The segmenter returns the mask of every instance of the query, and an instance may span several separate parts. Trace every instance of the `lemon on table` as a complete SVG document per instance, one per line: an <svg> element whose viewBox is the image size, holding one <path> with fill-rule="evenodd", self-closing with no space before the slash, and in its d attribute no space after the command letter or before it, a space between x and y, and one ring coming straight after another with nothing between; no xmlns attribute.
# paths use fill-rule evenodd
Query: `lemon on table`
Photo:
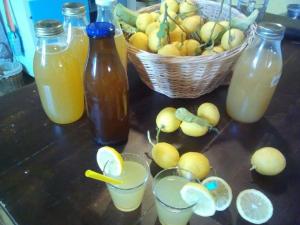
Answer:
<svg viewBox="0 0 300 225"><path fill-rule="evenodd" d="M178 162L178 164L179 168L187 170L193 173L197 178L202 179L208 175L210 171L211 167L208 158L204 155L198 152L187 152L181 156Z"/></svg>
<svg viewBox="0 0 300 225"><path fill-rule="evenodd" d="M273 213L273 206L271 202L268 197L267 197L261 192L255 189L248 189L239 193L239 194L236 201L236 205L239 213L241 217L247 221L252 223L255 224L261 224L266 222L272 217Z"/></svg>
<svg viewBox="0 0 300 225"><path fill-rule="evenodd" d="M220 114L218 109L217 106L212 103L207 102L202 104L198 107L197 114L198 116L203 118L207 120L212 126L216 126L218 123L220 119Z"/></svg>
<svg viewBox="0 0 300 225"><path fill-rule="evenodd" d="M136 32L136 33L132 35L129 39L129 43L136 47L136 48L146 51L148 50L148 37L145 33L141 32Z"/></svg>
<svg viewBox="0 0 300 225"><path fill-rule="evenodd" d="M185 184L181 190L180 193L182 198L186 203L191 205L196 204L193 208L193 212L198 215L201 216L206 217L214 215L216 210L216 206L215 201L213 197L207 189L206 187L201 184L197 183L190 182L186 184Z"/></svg>
<svg viewBox="0 0 300 225"><path fill-rule="evenodd" d="M251 158L252 169L254 169L259 173L263 175L272 176L276 175L282 172L286 166L286 160L284 156L278 149L271 147L264 147L255 151Z"/></svg>
<svg viewBox="0 0 300 225"><path fill-rule="evenodd" d="M99 148L96 157L98 165L103 172L105 167L105 173L114 176L118 176L121 174L123 166L123 159L120 153L118 152L113 148L108 146L106 146Z"/></svg>
<svg viewBox="0 0 300 225"><path fill-rule="evenodd" d="M182 122L180 125L180 127L183 133L189 136L195 137L199 137L204 135L208 132L208 128L204 126L202 126L196 123L183 121Z"/></svg>
<svg viewBox="0 0 300 225"><path fill-rule="evenodd" d="M162 168L166 169L169 168L174 167L177 165L179 158L179 153L177 149L172 145L168 143L164 142L160 142L156 144L155 144L152 149L152 157L156 164Z"/></svg>
<svg viewBox="0 0 300 225"><path fill-rule="evenodd" d="M230 187L227 182L223 179L219 177L213 176L212 176L203 180L202 183L210 192L214 198L216 202L216 210L218 211L222 211L228 208L230 205L232 201L232 191Z"/></svg>
<svg viewBox="0 0 300 225"><path fill-rule="evenodd" d="M161 129L161 131L168 133L174 132L175 131L179 128L181 121L178 119L177 119L175 115L176 109L172 107L166 107L159 112L156 118L156 123L157 127Z"/></svg>

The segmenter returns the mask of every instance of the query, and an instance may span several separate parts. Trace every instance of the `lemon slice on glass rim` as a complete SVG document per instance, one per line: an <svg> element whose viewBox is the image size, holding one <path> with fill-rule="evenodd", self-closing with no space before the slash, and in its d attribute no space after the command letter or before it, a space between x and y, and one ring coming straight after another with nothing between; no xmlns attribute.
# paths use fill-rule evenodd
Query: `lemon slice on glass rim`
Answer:
<svg viewBox="0 0 300 225"><path fill-rule="evenodd" d="M214 215L216 210L216 206L214 198L206 187L201 184L192 182L188 182L190 183L185 184L181 190L180 193L182 198L186 203L191 205L196 204L193 209L194 213L200 216L206 217Z"/></svg>
<svg viewBox="0 0 300 225"><path fill-rule="evenodd" d="M241 192L240 192L237 198L236 203L237 208L240 215L245 220L254 224L261 224L266 222L272 217L273 213L273 206L271 202L267 196L266 196L261 192L255 189L247 189Z"/></svg>
<svg viewBox="0 0 300 225"><path fill-rule="evenodd" d="M116 150L113 148L108 146L104 146L104 147L99 148L97 153L96 158L98 165L103 173L105 168L105 174L113 176L120 176L122 172L123 164L123 159L120 153Z"/></svg>
<svg viewBox="0 0 300 225"><path fill-rule="evenodd" d="M218 211L222 211L228 208L230 205L232 201L232 191L228 183L223 179L219 177L213 176L212 176L203 180L202 183L210 192L213 196L216 202L216 210Z"/></svg>

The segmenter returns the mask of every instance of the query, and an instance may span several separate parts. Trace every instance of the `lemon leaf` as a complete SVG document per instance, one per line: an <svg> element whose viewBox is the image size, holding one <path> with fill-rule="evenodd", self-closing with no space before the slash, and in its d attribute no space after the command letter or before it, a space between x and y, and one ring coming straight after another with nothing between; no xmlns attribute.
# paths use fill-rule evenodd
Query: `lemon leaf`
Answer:
<svg viewBox="0 0 300 225"><path fill-rule="evenodd" d="M199 117L190 112L185 108L181 107L176 110L175 115L178 119L182 121L189 122L197 123L198 125L208 127L209 129L213 128L206 119L202 118Z"/></svg>

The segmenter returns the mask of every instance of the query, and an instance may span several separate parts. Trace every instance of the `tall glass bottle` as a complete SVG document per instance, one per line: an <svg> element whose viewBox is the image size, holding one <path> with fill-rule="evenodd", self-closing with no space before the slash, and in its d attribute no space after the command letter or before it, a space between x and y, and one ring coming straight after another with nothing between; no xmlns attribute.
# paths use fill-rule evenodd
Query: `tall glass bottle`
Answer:
<svg viewBox="0 0 300 225"><path fill-rule="evenodd" d="M127 48L126 41L121 28L115 16L114 17L114 12L115 6L117 2L116 0L96 0L97 8L97 17L96 21L99 22L107 22L112 23L115 27L115 42L117 49L119 55L123 66L124 66L126 73L127 71Z"/></svg>
<svg viewBox="0 0 300 225"><path fill-rule="evenodd" d="M281 41L283 38L285 29L282 25L268 22L263 22L258 25L255 38L252 44L246 48L236 63L228 92L226 104L228 114L234 119L241 122L249 123L258 121L264 114L268 107L280 78L282 71L282 64Z"/></svg>
<svg viewBox="0 0 300 225"><path fill-rule="evenodd" d="M87 63L85 71L85 77L84 81L85 87L85 94L87 113L88 118L90 122L95 141L99 144L107 145L125 142L128 137L129 128L128 103L128 85L127 76L118 54L114 39L114 27L111 23L103 22L96 22L87 26L87 33L89 37L89 51Z"/></svg>
<svg viewBox="0 0 300 225"><path fill-rule="evenodd" d="M64 4L62 9L62 13L64 16L64 29L67 35L67 41L69 46L68 49L73 56L77 58L80 68L80 72L83 76L88 50L88 38L86 34L85 29L87 25L87 22L84 5L80 3L69 2Z"/></svg>
<svg viewBox="0 0 300 225"><path fill-rule="evenodd" d="M68 45L64 33L63 26L60 22L53 20L43 20L35 23L35 32L38 39L33 64L35 79L43 108L47 115L54 123L65 124L73 122L77 120L82 116L84 108L84 97L82 80L79 73L79 66L77 61L69 51L67 51Z"/></svg>

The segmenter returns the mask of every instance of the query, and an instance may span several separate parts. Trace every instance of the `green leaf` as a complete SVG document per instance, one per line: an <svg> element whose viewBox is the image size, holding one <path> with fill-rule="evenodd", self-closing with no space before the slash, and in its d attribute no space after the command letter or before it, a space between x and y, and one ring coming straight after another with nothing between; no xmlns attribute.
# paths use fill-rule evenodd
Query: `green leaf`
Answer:
<svg viewBox="0 0 300 225"><path fill-rule="evenodd" d="M182 121L195 123L201 126L206 126L204 127L212 128L212 125L205 119L197 116L190 112L185 108L181 107L182 108L178 108L175 113L176 118L177 118Z"/></svg>
<svg viewBox="0 0 300 225"><path fill-rule="evenodd" d="M167 34L168 24L166 23L161 23L159 29L158 34L157 32L157 37L161 39L164 38L168 37L167 36Z"/></svg>

